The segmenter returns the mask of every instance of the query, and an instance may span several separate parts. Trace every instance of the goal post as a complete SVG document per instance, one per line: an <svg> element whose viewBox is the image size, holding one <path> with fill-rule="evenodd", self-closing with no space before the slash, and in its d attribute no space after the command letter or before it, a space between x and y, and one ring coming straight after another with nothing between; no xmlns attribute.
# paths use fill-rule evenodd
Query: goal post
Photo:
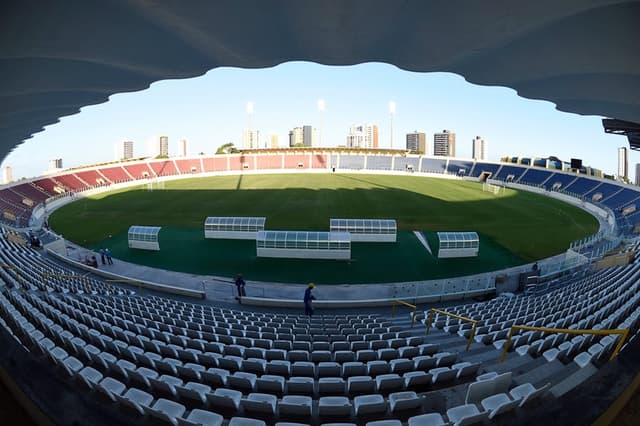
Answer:
<svg viewBox="0 0 640 426"><path fill-rule="evenodd" d="M495 195L499 195L501 192L504 193L504 186L500 185L493 184L488 182L484 182L483 185L483 191L486 192L491 192Z"/></svg>

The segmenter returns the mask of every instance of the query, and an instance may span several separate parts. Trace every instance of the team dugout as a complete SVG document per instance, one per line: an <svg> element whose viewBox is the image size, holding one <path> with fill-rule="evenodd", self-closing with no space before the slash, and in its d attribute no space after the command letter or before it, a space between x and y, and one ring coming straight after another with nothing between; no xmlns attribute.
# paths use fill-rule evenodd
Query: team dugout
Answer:
<svg viewBox="0 0 640 426"><path fill-rule="evenodd" d="M390 219L331 219L330 221L330 231L335 232L349 232L351 235L351 241L366 242L396 242L397 226L396 220Z"/></svg>
<svg viewBox="0 0 640 426"><path fill-rule="evenodd" d="M322 232L300 231L259 231L256 239L257 257L264 257L292 258L325 259L330 259L349 260L351 257L351 235L346 232Z"/></svg>
<svg viewBox="0 0 640 426"><path fill-rule="evenodd" d="M475 232L437 232L439 243L438 258L469 257L473 257L478 256L479 248L479 235Z"/></svg>
<svg viewBox="0 0 640 426"><path fill-rule="evenodd" d="M128 231L128 244L129 248L152 250L160 251L158 236L162 227L132 225Z"/></svg>
<svg viewBox="0 0 640 426"><path fill-rule="evenodd" d="M264 230L266 217L207 217L204 226L205 238L232 239L248 239L252 240L256 238L258 232Z"/></svg>

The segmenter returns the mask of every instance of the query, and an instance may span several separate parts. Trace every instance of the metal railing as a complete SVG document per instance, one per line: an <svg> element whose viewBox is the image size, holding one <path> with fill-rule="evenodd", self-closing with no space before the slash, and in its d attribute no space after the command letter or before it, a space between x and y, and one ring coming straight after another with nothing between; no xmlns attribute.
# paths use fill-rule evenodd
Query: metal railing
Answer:
<svg viewBox="0 0 640 426"><path fill-rule="evenodd" d="M511 326L511 327L501 355L500 362L503 362L510 346L514 331L514 330L533 331L537 331L547 333L585 335L583 334L600 335L609 335L613 334L620 335L621 337L616 346L610 358L611 361L616 357L628 335L629 329L584 330L572 329L562 329L516 325Z"/></svg>
<svg viewBox="0 0 640 426"><path fill-rule="evenodd" d="M411 328L413 328L415 323L415 319L417 314L417 306L401 300L394 300L392 303L391 317L394 318L395 314L395 309L397 305L402 305L413 309L412 317Z"/></svg>
<svg viewBox="0 0 640 426"><path fill-rule="evenodd" d="M434 308L430 308L429 315L427 320L426 329L427 336L430 332L431 325L433 320L433 314L436 313L465 321L473 324L469 338L466 346L465 351L468 351L471 344L474 338L476 331L478 321L469 318L454 314Z"/></svg>

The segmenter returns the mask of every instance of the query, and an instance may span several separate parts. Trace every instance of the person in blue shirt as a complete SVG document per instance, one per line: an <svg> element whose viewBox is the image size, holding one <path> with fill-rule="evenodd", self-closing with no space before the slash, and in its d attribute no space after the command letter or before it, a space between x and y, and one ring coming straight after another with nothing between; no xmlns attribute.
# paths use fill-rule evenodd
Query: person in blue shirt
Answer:
<svg viewBox="0 0 640 426"><path fill-rule="evenodd" d="M243 278L242 274L238 274L235 281L235 284L237 288L238 296L239 297L235 298L239 300L242 297L246 296L245 287L246 284Z"/></svg>
<svg viewBox="0 0 640 426"><path fill-rule="evenodd" d="M312 290L315 288L315 284L310 282L304 294L304 300L303 298L305 309L305 314L309 316L312 316L314 311L312 305L312 300L316 299L315 298L312 294Z"/></svg>
<svg viewBox="0 0 640 426"><path fill-rule="evenodd" d="M108 265L113 265L113 262L111 252L109 248L106 248L104 251Z"/></svg>

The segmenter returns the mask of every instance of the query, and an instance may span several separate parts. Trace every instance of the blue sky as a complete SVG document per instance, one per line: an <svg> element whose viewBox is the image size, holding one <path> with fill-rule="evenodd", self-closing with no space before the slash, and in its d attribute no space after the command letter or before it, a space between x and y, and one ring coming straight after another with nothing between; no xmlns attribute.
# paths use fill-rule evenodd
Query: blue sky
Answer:
<svg viewBox="0 0 640 426"><path fill-rule="evenodd" d="M404 147L405 133L416 130L426 132L430 142L434 132L449 129L456 133L457 157L471 157L471 139L478 134L489 143L489 159L496 160L505 155L540 157L555 155L563 159L582 158L585 163L611 173L617 173L617 147L628 145L625 137L604 134L599 116L586 117L556 111L550 102L521 99L511 88L474 86L458 75L446 73L415 73L403 71L391 65L376 63L337 67L298 62L291 62L267 69L250 70L221 67L195 79L158 81L145 91L114 95L107 103L84 108L81 112L47 128L19 147L5 159L2 166L11 165L14 170L14 178L36 176L46 170L49 158L63 158L65 168L114 160L114 144L123 140L134 140L134 156L147 156L147 144L162 135L170 136L170 154L176 154L179 139L188 139L190 154L213 153L219 145L232 141L241 146L243 129L247 127L247 101L254 103L253 128L259 129L262 141L271 133L279 134L281 147L288 143L287 135L291 128L307 124L320 128L321 117L316 103L321 97L326 103L323 122L323 146L344 145L349 126L358 123L369 122L380 126L380 147L389 147L390 139L389 101L395 101L397 106L394 122L394 148ZM632 152L630 156L631 176L640 154Z"/></svg>

